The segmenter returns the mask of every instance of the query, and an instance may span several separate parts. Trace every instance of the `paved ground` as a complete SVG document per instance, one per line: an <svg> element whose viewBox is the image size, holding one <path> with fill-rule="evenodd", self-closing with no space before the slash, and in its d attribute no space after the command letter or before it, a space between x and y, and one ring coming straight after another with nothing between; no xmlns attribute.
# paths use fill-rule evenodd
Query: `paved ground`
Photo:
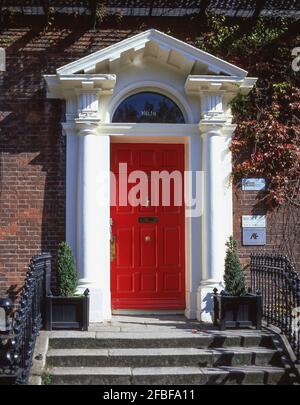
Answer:
<svg viewBox="0 0 300 405"><path fill-rule="evenodd" d="M153 333L176 335L206 334L224 334L224 330L223 332L209 323L202 323L196 320L189 320L182 315L114 315L110 321L106 321L102 323L94 323L90 324L89 331L84 333L92 335L95 333L114 333L118 332ZM68 331L54 331L50 333L56 335L77 334L81 334L84 332ZM241 334L241 329L231 330L227 329L225 334ZM254 329L243 329L243 334L254 334L258 332Z"/></svg>

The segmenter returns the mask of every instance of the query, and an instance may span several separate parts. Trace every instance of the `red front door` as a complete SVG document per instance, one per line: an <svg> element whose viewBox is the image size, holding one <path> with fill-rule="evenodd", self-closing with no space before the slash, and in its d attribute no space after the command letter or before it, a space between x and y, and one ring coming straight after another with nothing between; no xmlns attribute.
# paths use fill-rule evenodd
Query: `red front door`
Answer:
<svg viewBox="0 0 300 405"><path fill-rule="evenodd" d="M151 194L151 176L153 171L159 172L164 171L171 173L176 170L177 176L181 174L182 182L177 184L177 197L179 186L183 195L184 146L176 144L111 144L111 169L116 178L117 193L116 204L111 206L112 233L115 238L116 248L115 258L111 262L111 283L112 309L185 309L185 301L184 268L185 263L184 232L184 204L178 205L178 199L174 198L174 182L170 181L171 187L170 205L167 200L162 201L162 181L155 181L159 186L159 197L156 204L152 205L153 201ZM131 204L121 199L118 194L120 179L120 168L119 163L127 163L128 175L136 170L145 171L145 177L149 179L147 193L138 194L139 204ZM139 181L127 185L129 191L140 182Z"/></svg>

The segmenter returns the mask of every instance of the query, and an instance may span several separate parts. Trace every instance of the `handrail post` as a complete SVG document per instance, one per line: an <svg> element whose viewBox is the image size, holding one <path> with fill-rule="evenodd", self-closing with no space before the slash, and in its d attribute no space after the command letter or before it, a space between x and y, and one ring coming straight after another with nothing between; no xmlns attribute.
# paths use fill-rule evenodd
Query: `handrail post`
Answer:
<svg viewBox="0 0 300 405"><path fill-rule="evenodd" d="M9 333L11 330L11 320L10 316L12 311L13 305L13 303L11 299L7 298L0 298L0 308L3 310L0 310L0 332L1 334L5 333Z"/></svg>
<svg viewBox="0 0 300 405"><path fill-rule="evenodd" d="M45 253L33 257L30 262L26 276L24 285L20 295L14 316L11 323L9 320L13 306L12 302L8 298L0 300L0 309L3 308L5 315L5 331L6 335L0 335L0 359L1 363L0 376L2 382L5 381L8 385L21 384L27 384L29 376L36 339L45 317L45 303L47 294L51 294L50 288L51 276L51 255Z"/></svg>
<svg viewBox="0 0 300 405"><path fill-rule="evenodd" d="M252 291L258 288L261 290L263 305L263 311L262 315L267 324L271 324L279 328L285 335L297 359L300 364L300 278L294 266L286 256L278 254L267 254L253 253L251 256L250 270L251 276L250 278Z"/></svg>

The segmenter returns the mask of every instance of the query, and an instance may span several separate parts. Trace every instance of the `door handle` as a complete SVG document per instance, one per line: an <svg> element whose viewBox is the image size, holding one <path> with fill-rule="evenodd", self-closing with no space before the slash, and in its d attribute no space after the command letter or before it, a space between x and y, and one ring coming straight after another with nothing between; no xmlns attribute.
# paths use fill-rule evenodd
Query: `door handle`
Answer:
<svg viewBox="0 0 300 405"><path fill-rule="evenodd" d="M116 238L113 234L112 230L112 226L113 222L112 218L110 218L110 261L112 261L116 259Z"/></svg>
<svg viewBox="0 0 300 405"><path fill-rule="evenodd" d="M146 243L147 242L150 242L151 240L151 236L150 235L146 235L144 239Z"/></svg>
<svg viewBox="0 0 300 405"><path fill-rule="evenodd" d="M113 241L113 234L112 229L113 221L111 217L110 220L110 241Z"/></svg>
<svg viewBox="0 0 300 405"><path fill-rule="evenodd" d="M116 239L113 235L113 239L110 242L110 261L114 261L116 258Z"/></svg>

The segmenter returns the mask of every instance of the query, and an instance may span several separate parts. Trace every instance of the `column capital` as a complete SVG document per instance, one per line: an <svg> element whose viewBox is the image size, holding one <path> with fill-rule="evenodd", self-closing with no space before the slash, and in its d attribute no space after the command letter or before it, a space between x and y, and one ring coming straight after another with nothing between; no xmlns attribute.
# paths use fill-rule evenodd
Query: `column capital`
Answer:
<svg viewBox="0 0 300 405"><path fill-rule="evenodd" d="M77 96L77 102L78 118L97 118L99 114L99 98L100 88L94 88L94 81L82 81L82 87L74 90Z"/></svg>
<svg viewBox="0 0 300 405"><path fill-rule="evenodd" d="M76 135L77 132L76 127L74 121L72 122L66 121L68 122L63 122L61 123L63 131L63 134L67 136L72 135Z"/></svg>
<svg viewBox="0 0 300 405"><path fill-rule="evenodd" d="M79 136L92 135L98 135L99 133L99 126L100 120L101 119L97 118L79 119L81 118L75 120L75 127Z"/></svg>
<svg viewBox="0 0 300 405"><path fill-rule="evenodd" d="M203 90L200 92L201 102L201 116L205 119L215 118L224 116L223 96L225 92L224 90Z"/></svg>
<svg viewBox="0 0 300 405"><path fill-rule="evenodd" d="M200 96L201 102L201 115L204 120L213 120L226 119L228 123L231 123L232 118L230 106L230 101L238 94L248 94L254 85L257 79L247 77L243 74L242 76L207 75L189 75L186 80L185 85L185 90L187 94Z"/></svg>
<svg viewBox="0 0 300 405"><path fill-rule="evenodd" d="M54 75L43 75L47 83L47 98L58 98L66 100L66 121L73 121L76 117L81 118L98 118L99 114L99 94L111 95L113 93L116 82L116 75L108 74L58 74Z"/></svg>
<svg viewBox="0 0 300 405"><path fill-rule="evenodd" d="M237 125L229 123L226 119L221 120L206 120L204 119L199 121L199 128L201 136L208 135L230 136L231 136L234 131Z"/></svg>

